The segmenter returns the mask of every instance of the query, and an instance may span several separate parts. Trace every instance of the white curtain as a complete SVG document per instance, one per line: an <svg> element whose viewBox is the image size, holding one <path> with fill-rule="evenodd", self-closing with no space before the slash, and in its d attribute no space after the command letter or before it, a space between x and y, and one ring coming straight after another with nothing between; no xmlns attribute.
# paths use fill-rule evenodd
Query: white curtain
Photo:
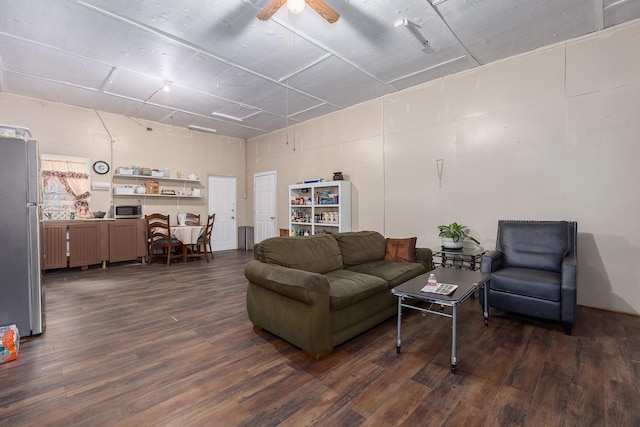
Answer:
<svg viewBox="0 0 640 427"><path fill-rule="evenodd" d="M86 172L86 166L85 162L65 160L47 159L42 159L41 164L41 173L43 181L43 188L47 188L46 187L51 178L56 178L63 186L65 191L75 199L75 213L77 217L82 218L90 217L87 199L91 195L88 189L88 182L89 176Z"/></svg>

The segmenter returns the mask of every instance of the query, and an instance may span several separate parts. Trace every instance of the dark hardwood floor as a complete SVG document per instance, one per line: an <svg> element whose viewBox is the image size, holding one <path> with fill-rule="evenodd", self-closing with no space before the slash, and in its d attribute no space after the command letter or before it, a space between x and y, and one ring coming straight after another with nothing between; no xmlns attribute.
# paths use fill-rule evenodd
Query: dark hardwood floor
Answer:
<svg viewBox="0 0 640 427"><path fill-rule="evenodd" d="M123 264L101 269L58 271L45 273L47 329L43 335L22 340L18 360L0 365L0 426L308 426L440 426L640 426L640 318L580 306L573 336L564 336L560 324L516 318L492 310L489 326L485 328L477 300L469 300L460 306L458 324L458 371L450 374L450 319L408 311L403 318L402 354L395 354L396 319L390 320L338 347L331 355L317 362L291 345L265 331L255 332L245 312L246 281L241 270L252 252L218 252L212 263L199 260L183 264Z"/></svg>

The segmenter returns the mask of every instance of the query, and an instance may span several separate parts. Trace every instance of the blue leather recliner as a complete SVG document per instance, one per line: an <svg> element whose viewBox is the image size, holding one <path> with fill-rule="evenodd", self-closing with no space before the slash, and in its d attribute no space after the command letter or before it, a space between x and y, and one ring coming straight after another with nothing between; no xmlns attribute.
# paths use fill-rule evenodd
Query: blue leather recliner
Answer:
<svg viewBox="0 0 640 427"><path fill-rule="evenodd" d="M537 221L499 220L498 227L496 250L488 252L482 256L481 267L482 272L491 274L488 284L488 297L489 307L522 315L563 322L564 334L570 335L575 322L577 291L577 223L569 221ZM479 301L484 305L483 297Z"/></svg>

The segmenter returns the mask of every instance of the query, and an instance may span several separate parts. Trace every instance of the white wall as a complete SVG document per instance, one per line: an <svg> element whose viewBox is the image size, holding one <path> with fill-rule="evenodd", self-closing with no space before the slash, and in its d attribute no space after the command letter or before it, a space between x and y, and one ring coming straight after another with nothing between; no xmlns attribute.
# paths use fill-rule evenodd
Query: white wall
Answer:
<svg viewBox="0 0 640 427"><path fill-rule="evenodd" d="M316 177L331 178L333 171L342 171L353 184L353 229L375 229L390 237L417 236L419 246L438 246L436 225L457 221L466 224L487 249L494 247L498 219L562 219L579 221L579 304L635 314L640 314L640 294L637 290L640 279L640 194L635 187L640 180L640 149L640 20L601 32L437 80L292 127L286 131L279 131L247 141L247 177L268 170L278 170L278 227L288 228L288 184ZM442 181L438 179L436 159L442 159Z"/></svg>
<svg viewBox="0 0 640 427"><path fill-rule="evenodd" d="M190 171L196 173L203 184L203 195L207 195L207 175L234 176L238 177L238 225L246 224L246 203L243 198L245 183L245 140L197 132L181 128L71 106L24 97L0 93L0 123L31 128L34 139L39 140L41 153L85 157L92 161L103 160L110 164L111 170L108 175L99 175L92 171L91 180L110 182L115 167L138 165L144 167L170 169L171 177L176 177L176 171L183 171L185 178ZM172 215L172 223L176 222L176 213L187 211L207 215L207 199L148 198L140 197L140 201L143 205L143 213L163 212ZM111 191L93 191L89 207L94 211L108 211L113 197ZM138 198L117 198L114 202L122 204L134 204L138 202Z"/></svg>

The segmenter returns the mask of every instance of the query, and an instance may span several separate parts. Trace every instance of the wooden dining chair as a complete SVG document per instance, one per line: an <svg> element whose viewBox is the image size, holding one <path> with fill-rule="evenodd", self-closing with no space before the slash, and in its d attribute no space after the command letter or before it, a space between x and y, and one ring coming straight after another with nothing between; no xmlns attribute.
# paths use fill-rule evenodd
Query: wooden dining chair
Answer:
<svg viewBox="0 0 640 427"><path fill-rule="evenodd" d="M186 213L186 218L185 225L190 226L196 225L200 225L200 218L201 218L200 214Z"/></svg>
<svg viewBox="0 0 640 427"><path fill-rule="evenodd" d="M209 255L213 261L214 258L211 247L211 236L214 222L215 218L215 214L207 216L207 223L201 235L198 239L196 244L192 246L191 253L187 256L194 257L204 257L208 263L209 261Z"/></svg>
<svg viewBox="0 0 640 427"><path fill-rule="evenodd" d="M215 217L215 213L208 216L207 220L207 224L204 231L203 235L199 238L198 242L202 241L203 246L205 254L205 258L209 263L208 253L213 261L214 257L211 246L211 238Z"/></svg>
<svg viewBox="0 0 640 427"><path fill-rule="evenodd" d="M200 252L198 243L190 244L185 248L186 252L185 260L188 257L197 257L204 256ZM186 213L186 217L185 224L187 226L194 226L201 225L200 218L201 218L200 214Z"/></svg>
<svg viewBox="0 0 640 427"><path fill-rule="evenodd" d="M171 263L171 259L176 258L184 258L182 242L176 239L171 236L170 216L157 213L149 215L145 215L147 226L148 248L148 263L151 264L154 256L165 257L167 266Z"/></svg>

